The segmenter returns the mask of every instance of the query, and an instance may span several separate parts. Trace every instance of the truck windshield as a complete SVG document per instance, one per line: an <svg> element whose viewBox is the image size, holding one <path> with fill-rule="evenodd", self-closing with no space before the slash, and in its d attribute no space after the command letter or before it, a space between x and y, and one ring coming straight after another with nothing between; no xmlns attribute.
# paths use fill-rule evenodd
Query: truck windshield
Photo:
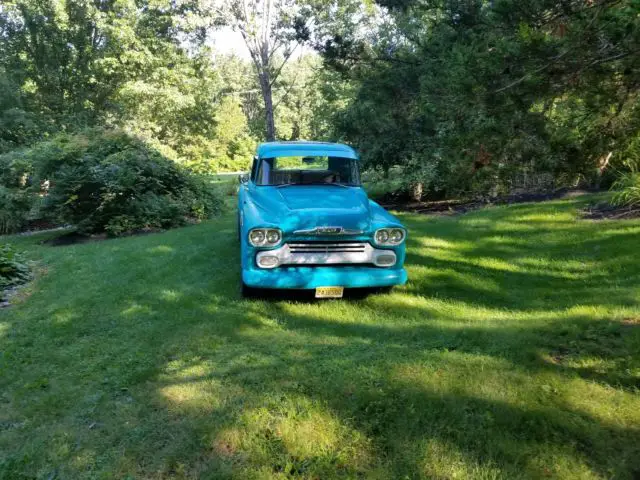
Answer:
<svg viewBox="0 0 640 480"><path fill-rule="evenodd" d="M334 184L346 186L360 186L360 179L357 160L339 157L314 156L312 157L288 157L266 158L261 159L255 180L256 185L266 186L289 185L303 185Z"/></svg>

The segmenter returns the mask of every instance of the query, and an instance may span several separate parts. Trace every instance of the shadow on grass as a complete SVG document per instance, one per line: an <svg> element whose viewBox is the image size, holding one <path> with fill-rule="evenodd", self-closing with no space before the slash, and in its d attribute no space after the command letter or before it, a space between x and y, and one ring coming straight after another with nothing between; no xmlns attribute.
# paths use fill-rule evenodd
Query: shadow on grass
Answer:
<svg viewBox="0 0 640 480"><path fill-rule="evenodd" d="M544 364L538 357L539 352L571 343L578 352L592 344L580 338L601 331L617 338L621 332L612 323L601 327L596 320L576 317L563 322L568 330L556 333L553 327L493 328L490 334L481 328L456 329L424 325L409 327L366 325L356 322L337 323L322 316L294 315L290 309L274 304L269 316L285 319L279 331L265 330L265 324L248 315L228 339L241 350L232 356L213 354L215 365L209 364L200 355L179 357L180 368L158 385L163 403L171 410L178 403L188 415L199 414L198 394L186 401L166 392L175 388L212 383L242 394L242 408L235 403L205 414L226 420L207 432L207 441L212 445L224 444L223 452L215 451L227 466L266 467L275 473L288 469L285 473L335 476L339 473L368 476L373 469L395 478L429 476L428 450L435 445L450 445L464 456L465 462L482 470L497 471L506 478L552 476L554 465L536 461L539 455L559 462L578 458L589 472L623 478L637 475L639 467L640 431L634 427L621 427L565 401L552 384L533 391L536 402L514 402L473 389L478 386L473 376L487 374L486 358L499 357L500 361L490 361L490 381L503 376L517 388L524 386L534 375L548 370L555 375L551 383L569 381L585 371ZM325 458L300 458L285 448L277 426L278 418L300 415L298 398L307 399L370 441L374 461L359 467L340 461L336 452L328 452ZM235 444L222 433L231 429L249 429L255 444ZM425 377L460 374L468 384L453 382L431 388ZM248 421L242 417L250 411L270 412L273 422L260 423L258 417ZM620 388L614 378L604 375L596 379ZM194 367L202 367L204 362L204 374L189 375ZM625 347L608 345L596 342L597 348ZM331 337L345 340L326 343ZM290 336L303 331L305 337Z"/></svg>
<svg viewBox="0 0 640 480"><path fill-rule="evenodd" d="M2 347L2 401L7 407L0 418L0 451L10 453L0 477L56 471L69 477L100 475L158 477L246 478L253 475L313 478L398 478L594 476L636 479L640 472L640 433L636 416L620 405L638 405L640 332L625 316L636 315L640 264L628 260L638 245L638 224L621 223L595 227L567 218L568 204L511 207L452 219L406 218L410 229L409 257L410 283L392 294L345 301L319 302L295 293L250 302L239 298L237 252L229 237L203 228L101 246L83 244L55 265L59 272L66 263L74 278L45 282L0 339Z"/></svg>

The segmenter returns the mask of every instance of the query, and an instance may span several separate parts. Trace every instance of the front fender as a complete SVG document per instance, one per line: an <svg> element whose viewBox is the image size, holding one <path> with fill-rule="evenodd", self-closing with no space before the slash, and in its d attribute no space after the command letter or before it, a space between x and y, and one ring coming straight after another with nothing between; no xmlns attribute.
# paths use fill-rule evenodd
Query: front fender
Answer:
<svg viewBox="0 0 640 480"><path fill-rule="evenodd" d="M379 228L390 227L397 227L406 229L399 219L390 213L373 200L369 200L371 220L372 232Z"/></svg>
<svg viewBox="0 0 640 480"><path fill-rule="evenodd" d="M274 217L273 213L268 212L261 208L252 198L250 187L245 187L239 192L238 215L241 260L243 269L248 267L253 263L257 249L248 243L248 235L250 230L257 227L265 227L280 228L279 219Z"/></svg>

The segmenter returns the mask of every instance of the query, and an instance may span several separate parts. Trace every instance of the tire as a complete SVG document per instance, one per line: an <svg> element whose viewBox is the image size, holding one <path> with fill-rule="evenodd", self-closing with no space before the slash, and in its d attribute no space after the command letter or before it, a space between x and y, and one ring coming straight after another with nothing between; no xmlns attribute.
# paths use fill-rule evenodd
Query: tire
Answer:
<svg viewBox="0 0 640 480"><path fill-rule="evenodd" d="M241 294L242 298L248 299L252 299L257 297L258 295L258 289L251 287L247 286L241 279Z"/></svg>
<svg viewBox="0 0 640 480"><path fill-rule="evenodd" d="M372 293L377 294L390 294L393 289L393 287L391 286L385 286L383 287L378 287L374 288Z"/></svg>

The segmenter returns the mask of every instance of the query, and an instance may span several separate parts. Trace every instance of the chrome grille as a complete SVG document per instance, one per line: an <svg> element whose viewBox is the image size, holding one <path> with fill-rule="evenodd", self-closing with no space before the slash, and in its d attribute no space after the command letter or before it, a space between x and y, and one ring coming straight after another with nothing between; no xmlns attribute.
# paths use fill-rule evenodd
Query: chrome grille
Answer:
<svg viewBox="0 0 640 480"><path fill-rule="evenodd" d="M340 252L359 253L365 252L367 244L363 242L288 242L287 245L292 254L301 253L336 253Z"/></svg>
<svg viewBox="0 0 640 480"><path fill-rule="evenodd" d="M287 243L276 249L260 251L256 254L256 262L259 267L268 269L291 265L321 267L319 266L358 265L374 265L378 267L390 267L395 265L396 256L393 250L375 249L369 242L355 241L296 241ZM263 262L264 257L269 257L266 263ZM272 261L276 258L277 262Z"/></svg>

